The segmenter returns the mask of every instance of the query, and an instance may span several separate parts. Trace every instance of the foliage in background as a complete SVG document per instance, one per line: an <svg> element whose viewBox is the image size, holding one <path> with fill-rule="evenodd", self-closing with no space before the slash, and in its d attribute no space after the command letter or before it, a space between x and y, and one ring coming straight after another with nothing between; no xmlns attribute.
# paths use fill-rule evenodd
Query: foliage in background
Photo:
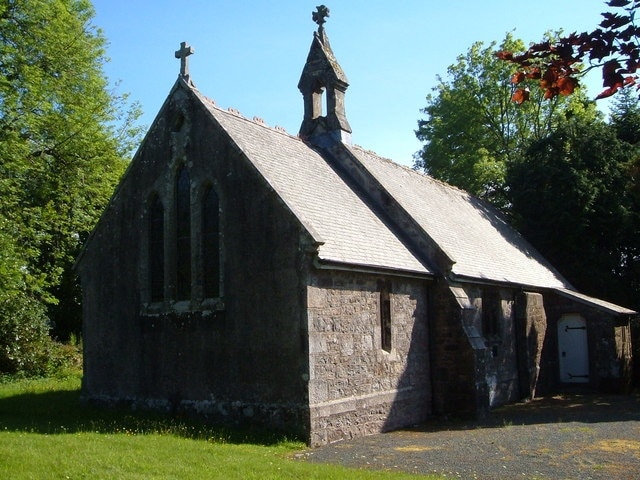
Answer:
<svg viewBox="0 0 640 480"><path fill-rule="evenodd" d="M634 148L618 137L615 127L600 120L587 120L575 117L560 125L546 137L533 143L522 161L515 163L509 171L507 181L510 187L513 215L517 227L532 244L581 291L631 306L637 303L638 271L640 267L638 224L640 210L632 194L629 174L634 158Z"/></svg>
<svg viewBox="0 0 640 480"><path fill-rule="evenodd" d="M427 105L422 111L426 117L418 121L417 137L426 145L416 154L414 166L433 176L488 200L504 210L508 205L505 177L508 166L521 157L530 143L545 136L559 123L563 121L567 109L594 114L595 108L584 105L582 96L569 101L563 98L545 102L542 94L534 94L532 100L525 105L519 106L512 102L513 86L509 79L515 69L513 65L500 61L495 55L495 48L524 51L524 43L508 34L499 46L494 42L487 46L480 42L474 44L465 55L458 56L457 63L448 68L446 78L439 78L438 84L427 98Z"/></svg>
<svg viewBox="0 0 640 480"><path fill-rule="evenodd" d="M0 300L0 334L14 356L29 355L43 340L50 326L62 340L80 329L79 295L72 269L73 262L107 202L126 165L125 159L139 133L133 125L138 114L136 106L129 106L127 98L111 92L102 68L105 62L105 39L92 23L94 12L88 0L0 0L0 240L4 254L0 256L0 286L7 285ZM23 360L14 360L13 365L21 371ZM0 368L6 368L7 357L0 361Z"/></svg>
<svg viewBox="0 0 640 480"><path fill-rule="evenodd" d="M608 122L578 88L569 96L546 95L542 89L533 88L528 101L520 104L511 100L515 86L509 79L516 68L514 64L500 60L493 51L495 43L486 48L477 43L448 70L448 75L427 98L426 118L420 120L416 136L426 144L416 157L415 167L489 201L506 213L507 217L542 254L576 287L586 293L640 310L640 111L637 94L628 88L619 93ZM522 51L523 43L508 35L499 47L503 51Z"/></svg>
<svg viewBox="0 0 640 480"><path fill-rule="evenodd" d="M595 68L601 68L604 88L597 98L607 98L626 86L638 85L636 72L640 67L640 47L638 43L640 29L635 22L635 13L640 4L640 0L611 0L606 2L608 6L621 9L620 13L602 12L603 19L597 28L590 32L574 33L551 41L547 40L531 45L526 52L520 53L510 48L506 48L497 53L498 58L511 62L519 67L519 71L511 77L514 84L521 84L527 80L536 80L543 91L545 98L551 98L561 95L571 95L578 86L580 78L587 72ZM513 98L517 102L521 103L530 99L530 90L525 86L521 86L515 90Z"/></svg>

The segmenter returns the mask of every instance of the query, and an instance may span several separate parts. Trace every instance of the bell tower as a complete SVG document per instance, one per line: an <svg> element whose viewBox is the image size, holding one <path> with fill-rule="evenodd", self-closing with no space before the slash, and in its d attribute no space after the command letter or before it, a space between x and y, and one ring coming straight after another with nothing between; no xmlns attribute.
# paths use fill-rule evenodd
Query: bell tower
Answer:
<svg viewBox="0 0 640 480"><path fill-rule="evenodd" d="M323 26L329 14L329 10L325 5L317 6L317 11L312 13L312 18L318 25L318 30L314 33L314 37L298 86L303 96L304 104L304 116L299 134L302 138L313 139L318 139L323 136L347 143L351 143L351 128L346 118L344 102L345 94L349 84L345 74L336 59L333 53Z"/></svg>

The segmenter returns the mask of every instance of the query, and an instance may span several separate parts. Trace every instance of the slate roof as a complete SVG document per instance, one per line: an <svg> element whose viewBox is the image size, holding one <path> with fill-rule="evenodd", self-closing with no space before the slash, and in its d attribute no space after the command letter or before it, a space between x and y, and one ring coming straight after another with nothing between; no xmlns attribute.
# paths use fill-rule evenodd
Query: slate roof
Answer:
<svg viewBox="0 0 640 480"><path fill-rule="evenodd" d="M560 294L560 295L584 304L590 305L594 305L610 313L626 315L635 315L638 313L633 310L596 298L585 295L575 291L564 289L555 289L556 293Z"/></svg>
<svg viewBox="0 0 640 480"><path fill-rule="evenodd" d="M435 272L424 264L344 181L320 154L299 138L220 108L193 88L192 92L198 97L214 119L226 132L317 242L321 243L318 254L320 260L364 267L391 269L429 275ZM542 256L489 205L463 191L355 146L345 145L349 150L453 262L451 279L508 283L531 287L572 290L571 286Z"/></svg>
<svg viewBox="0 0 640 480"><path fill-rule="evenodd" d="M454 262L452 272L456 276L491 281L512 283L529 286L549 288L572 288L569 284L519 233L509 226L494 208L465 192L425 175L359 148L347 146L367 169L417 222Z"/></svg>
<svg viewBox="0 0 640 480"><path fill-rule="evenodd" d="M420 262L398 238L342 180L319 154L298 138L218 108L210 101L193 89L212 116L222 127L288 207L320 245L318 255L320 260L367 267L393 269L421 274L432 274L430 270Z"/></svg>

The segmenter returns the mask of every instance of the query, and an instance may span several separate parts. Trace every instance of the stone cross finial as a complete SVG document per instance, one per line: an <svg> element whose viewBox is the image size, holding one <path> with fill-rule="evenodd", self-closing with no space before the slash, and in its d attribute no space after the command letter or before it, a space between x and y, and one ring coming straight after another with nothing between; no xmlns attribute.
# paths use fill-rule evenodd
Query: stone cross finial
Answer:
<svg viewBox="0 0 640 480"><path fill-rule="evenodd" d="M181 62L180 72L180 76L185 77L189 76L188 64L187 57L194 53L194 49L190 46L188 46L186 42L181 42L179 50L175 51L175 58L179 58Z"/></svg>
<svg viewBox="0 0 640 480"><path fill-rule="evenodd" d="M323 30L323 25L326 21L326 17L329 17L329 9L325 5L321 5L316 7L318 11L312 13L312 17L313 21L319 25L319 31Z"/></svg>

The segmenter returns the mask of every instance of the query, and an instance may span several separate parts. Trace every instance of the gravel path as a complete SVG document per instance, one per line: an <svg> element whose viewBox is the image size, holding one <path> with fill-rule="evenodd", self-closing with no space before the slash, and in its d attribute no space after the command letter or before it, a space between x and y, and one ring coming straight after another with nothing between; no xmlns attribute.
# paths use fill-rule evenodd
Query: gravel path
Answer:
<svg viewBox="0 0 640 480"><path fill-rule="evenodd" d="M311 449L298 456L308 462L335 463L355 467L423 473L437 473L453 478L476 479L603 479L640 479L640 396L611 396L570 395L537 399L532 402L507 406L494 411L482 422L437 421L418 428L387 433Z"/></svg>

